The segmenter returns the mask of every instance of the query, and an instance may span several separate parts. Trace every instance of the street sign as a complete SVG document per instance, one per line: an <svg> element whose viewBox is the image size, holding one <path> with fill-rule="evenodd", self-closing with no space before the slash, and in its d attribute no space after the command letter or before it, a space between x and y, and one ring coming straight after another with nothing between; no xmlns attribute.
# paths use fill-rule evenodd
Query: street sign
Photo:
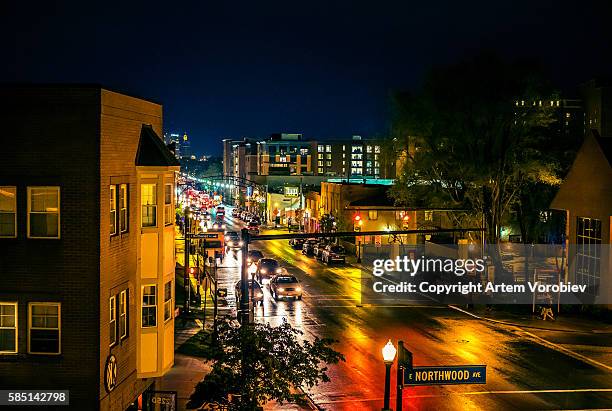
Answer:
<svg viewBox="0 0 612 411"><path fill-rule="evenodd" d="M486 384L486 365L466 365L462 366L431 366L415 367L404 370L404 386L417 386L440 385L473 384Z"/></svg>
<svg viewBox="0 0 612 411"><path fill-rule="evenodd" d="M217 296L223 298L227 296L227 288L221 288L217 289Z"/></svg>

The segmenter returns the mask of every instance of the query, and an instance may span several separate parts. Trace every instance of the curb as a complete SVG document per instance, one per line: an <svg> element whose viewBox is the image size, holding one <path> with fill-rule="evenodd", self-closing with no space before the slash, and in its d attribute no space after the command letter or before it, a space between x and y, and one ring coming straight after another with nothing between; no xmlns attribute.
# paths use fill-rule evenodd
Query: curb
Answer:
<svg viewBox="0 0 612 411"><path fill-rule="evenodd" d="M303 388L299 387L297 390L302 394L303 394L305 398L307 403L311 410L316 410L321 411L325 409L317 405L311 397Z"/></svg>

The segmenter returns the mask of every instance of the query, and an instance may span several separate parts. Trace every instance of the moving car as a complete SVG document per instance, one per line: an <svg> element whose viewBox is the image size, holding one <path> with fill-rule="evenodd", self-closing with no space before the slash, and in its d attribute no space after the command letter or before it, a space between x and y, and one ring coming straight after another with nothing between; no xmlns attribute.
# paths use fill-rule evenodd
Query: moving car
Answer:
<svg viewBox="0 0 612 411"><path fill-rule="evenodd" d="M330 264L334 262L338 262L345 263L346 261L346 253L345 248L339 245L330 244L323 249L321 253L321 260L326 263Z"/></svg>
<svg viewBox="0 0 612 411"><path fill-rule="evenodd" d="M248 281L249 291L249 299L253 298L255 303L256 304L260 304L263 302L264 296L263 290L259 282L251 280ZM242 294L241 290L242 280L239 280L235 285L235 293L237 305L240 302Z"/></svg>
<svg viewBox="0 0 612 411"><path fill-rule="evenodd" d="M283 274L279 274L274 276L270 281L270 290L274 299L277 300L280 298L292 298L300 300L302 297L302 288L299 282L295 276L291 275Z"/></svg>
<svg viewBox="0 0 612 411"><path fill-rule="evenodd" d="M322 256L322 252L325 247L329 244L327 240L323 239L321 239L314 245L313 250L313 254L315 258L320 259Z"/></svg>
<svg viewBox="0 0 612 411"><path fill-rule="evenodd" d="M261 258L262 259L264 257L262 252L258 250L249 250L247 256L247 260L249 264L253 263L257 264Z"/></svg>
<svg viewBox="0 0 612 411"><path fill-rule="evenodd" d="M259 233L259 224L252 221L248 223L247 227L249 234L256 235L260 234Z"/></svg>
<svg viewBox="0 0 612 411"><path fill-rule="evenodd" d="M302 247L302 254L307 255L313 255L314 247L318 242L316 239L312 238L305 240Z"/></svg>
<svg viewBox="0 0 612 411"><path fill-rule="evenodd" d="M305 241L305 239L301 238L296 238L294 239L290 239L289 241L289 245L294 249L298 250L303 248L303 245Z"/></svg>
<svg viewBox="0 0 612 411"><path fill-rule="evenodd" d="M258 281L261 283L277 274L281 273L282 271L277 260L270 258L260 258L257 269L255 274Z"/></svg>
<svg viewBox="0 0 612 411"><path fill-rule="evenodd" d="M228 252L231 249L239 249L242 247L243 243L240 238L237 232L233 231L229 231L225 233L225 245Z"/></svg>

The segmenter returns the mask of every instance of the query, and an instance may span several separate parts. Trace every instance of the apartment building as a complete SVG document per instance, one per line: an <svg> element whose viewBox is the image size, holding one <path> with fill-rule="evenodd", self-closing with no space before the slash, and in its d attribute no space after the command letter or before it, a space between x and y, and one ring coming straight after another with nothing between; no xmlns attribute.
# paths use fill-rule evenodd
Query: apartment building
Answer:
<svg viewBox="0 0 612 411"><path fill-rule="evenodd" d="M0 386L7 388L70 390L70 405L61 409L88 410L116 410L137 409L155 389L156 380L172 367L174 360L174 190L178 161L162 142L162 105L115 92L94 85L81 86L6 86L0 89L0 121L13 143L0 153Z"/></svg>

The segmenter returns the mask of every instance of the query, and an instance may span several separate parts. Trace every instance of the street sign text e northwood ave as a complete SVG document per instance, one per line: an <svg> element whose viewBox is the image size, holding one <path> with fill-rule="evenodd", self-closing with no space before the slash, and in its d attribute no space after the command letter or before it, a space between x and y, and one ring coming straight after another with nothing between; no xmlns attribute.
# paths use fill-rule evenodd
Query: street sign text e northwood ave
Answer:
<svg viewBox="0 0 612 411"><path fill-rule="evenodd" d="M416 367L404 370L404 386L439 385L470 384L486 384L486 365L467 365L465 366L430 366Z"/></svg>

